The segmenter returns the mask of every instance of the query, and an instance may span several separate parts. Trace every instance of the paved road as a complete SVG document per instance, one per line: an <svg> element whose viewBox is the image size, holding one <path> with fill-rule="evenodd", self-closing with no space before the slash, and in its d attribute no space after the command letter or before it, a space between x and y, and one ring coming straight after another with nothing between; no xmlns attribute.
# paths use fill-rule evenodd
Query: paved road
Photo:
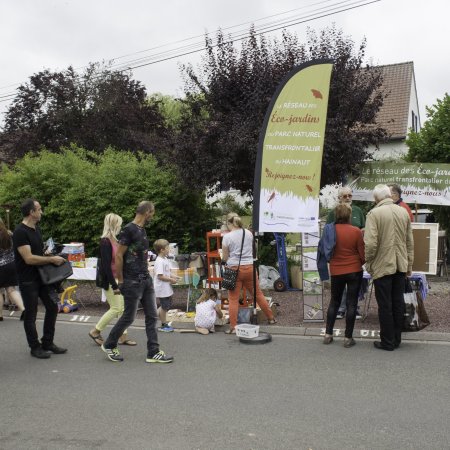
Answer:
<svg viewBox="0 0 450 450"><path fill-rule="evenodd" d="M208 336L174 333L160 335L161 347L177 357L173 365L145 364L145 333L141 328L129 331L139 346L123 348L124 363L111 363L87 336L90 324L58 322L56 344L69 347L69 354L52 356L50 360L35 360L27 352L22 324L16 318L6 318L0 325L0 378L2 385L0 399L0 449L314 449L450 449L449 404L449 343L407 343L393 353L375 350L370 340L359 341L354 348L344 349L338 339L331 346L324 346L318 337L274 336L273 343L257 346L240 345L236 337L218 333Z"/></svg>

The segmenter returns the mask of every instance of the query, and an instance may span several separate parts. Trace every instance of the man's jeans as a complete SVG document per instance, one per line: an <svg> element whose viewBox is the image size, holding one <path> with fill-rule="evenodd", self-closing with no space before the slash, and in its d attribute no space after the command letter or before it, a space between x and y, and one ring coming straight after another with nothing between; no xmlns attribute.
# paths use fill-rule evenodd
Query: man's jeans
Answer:
<svg viewBox="0 0 450 450"><path fill-rule="evenodd" d="M104 348L112 349L117 347L119 339L127 328L132 324L135 319L139 301L141 302L145 316L145 325L147 337L147 352L150 357L159 351L159 347L156 326L158 317L152 277L146 279L139 281L125 279L121 288L121 292L124 298L124 312L112 329L104 344Z"/></svg>
<svg viewBox="0 0 450 450"><path fill-rule="evenodd" d="M401 344L401 335L404 318L404 309L405 309L403 296L405 289L406 274L401 272L397 272L394 274L384 276L374 280L375 294L378 306L378 311L380 327L380 336L382 345L389 348L393 348Z"/></svg>
<svg viewBox="0 0 450 450"><path fill-rule="evenodd" d="M42 345L47 346L52 345L55 331L55 324L58 312L58 306L51 298L48 286L43 285L37 281L31 282L23 282L19 283L19 287L25 308L24 319L24 327L28 344L31 349L37 348L41 345L39 341L36 326L36 321L38 305L38 298L40 298L45 308L45 314L43 330Z"/></svg>

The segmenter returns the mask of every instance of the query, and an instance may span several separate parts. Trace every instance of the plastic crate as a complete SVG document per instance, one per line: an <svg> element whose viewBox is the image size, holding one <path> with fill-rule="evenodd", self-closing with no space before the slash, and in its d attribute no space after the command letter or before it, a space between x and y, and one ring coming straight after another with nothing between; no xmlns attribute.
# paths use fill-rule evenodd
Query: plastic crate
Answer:
<svg viewBox="0 0 450 450"><path fill-rule="evenodd" d="M259 328L261 328L257 325L247 324L240 324L236 326L236 334L238 337L251 338L255 338L259 336Z"/></svg>

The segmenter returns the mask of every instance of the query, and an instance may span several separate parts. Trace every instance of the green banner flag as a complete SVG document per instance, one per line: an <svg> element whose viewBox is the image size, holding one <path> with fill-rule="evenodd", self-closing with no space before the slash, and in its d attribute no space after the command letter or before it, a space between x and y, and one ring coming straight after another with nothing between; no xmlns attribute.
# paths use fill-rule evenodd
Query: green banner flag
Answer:
<svg viewBox="0 0 450 450"><path fill-rule="evenodd" d="M269 106L260 138L255 172L253 222L253 227L256 231L285 232L312 232L318 230L319 199L320 179L332 62L328 60L317 60L301 65L290 72L280 84Z"/></svg>
<svg viewBox="0 0 450 450"><path fill-rule="evenodd" d="M383 184L396 183L401 187L403 200L407 203L413 203L435 205L450 205L450 164L428 163L377 162L370 162L360 165L360 176L349 183L353 190L353 200L373 201L372 191L377 184Z"/></svg>

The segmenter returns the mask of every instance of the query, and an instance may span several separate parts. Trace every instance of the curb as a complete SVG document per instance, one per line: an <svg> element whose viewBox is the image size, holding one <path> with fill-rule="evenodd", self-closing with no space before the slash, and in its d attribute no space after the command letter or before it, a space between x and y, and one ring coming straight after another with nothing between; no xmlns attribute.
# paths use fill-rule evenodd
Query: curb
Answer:
<svg viewBox="0 0 450 450"><path fill-rule="evenodd" d="M324 336L325 328L311 327L310 328L301 326L297 327L285 327L273 325L261 325L260 331L274 335L287 336L320 337ZM419 332L406 332L402 333L402 340L407 341L430 342L450 342L450 333L438 332L421 331ZM96 323L100 318L96 316L90 316L86 314L58 314L57 322L86 323ZM379 330L355 330L354 335L354 339L364 339L373 340L379 338ZM172 326L176 331L187 330L195 330L193 322L177 322L173 321ZM136 319L133 323L134 328L145 329L145 323L143 319ZM344 338L344 329L336 328L334 331L334 336ZM37 319L43 320L45 314L40 311L37 315ZM18 315L13 314L11 315L5 315L5 318L12 317L19 319ZM219 331L226 329L224 326L216 326L216 330ZM111 324L115 323L114 319Z"/></svg>

